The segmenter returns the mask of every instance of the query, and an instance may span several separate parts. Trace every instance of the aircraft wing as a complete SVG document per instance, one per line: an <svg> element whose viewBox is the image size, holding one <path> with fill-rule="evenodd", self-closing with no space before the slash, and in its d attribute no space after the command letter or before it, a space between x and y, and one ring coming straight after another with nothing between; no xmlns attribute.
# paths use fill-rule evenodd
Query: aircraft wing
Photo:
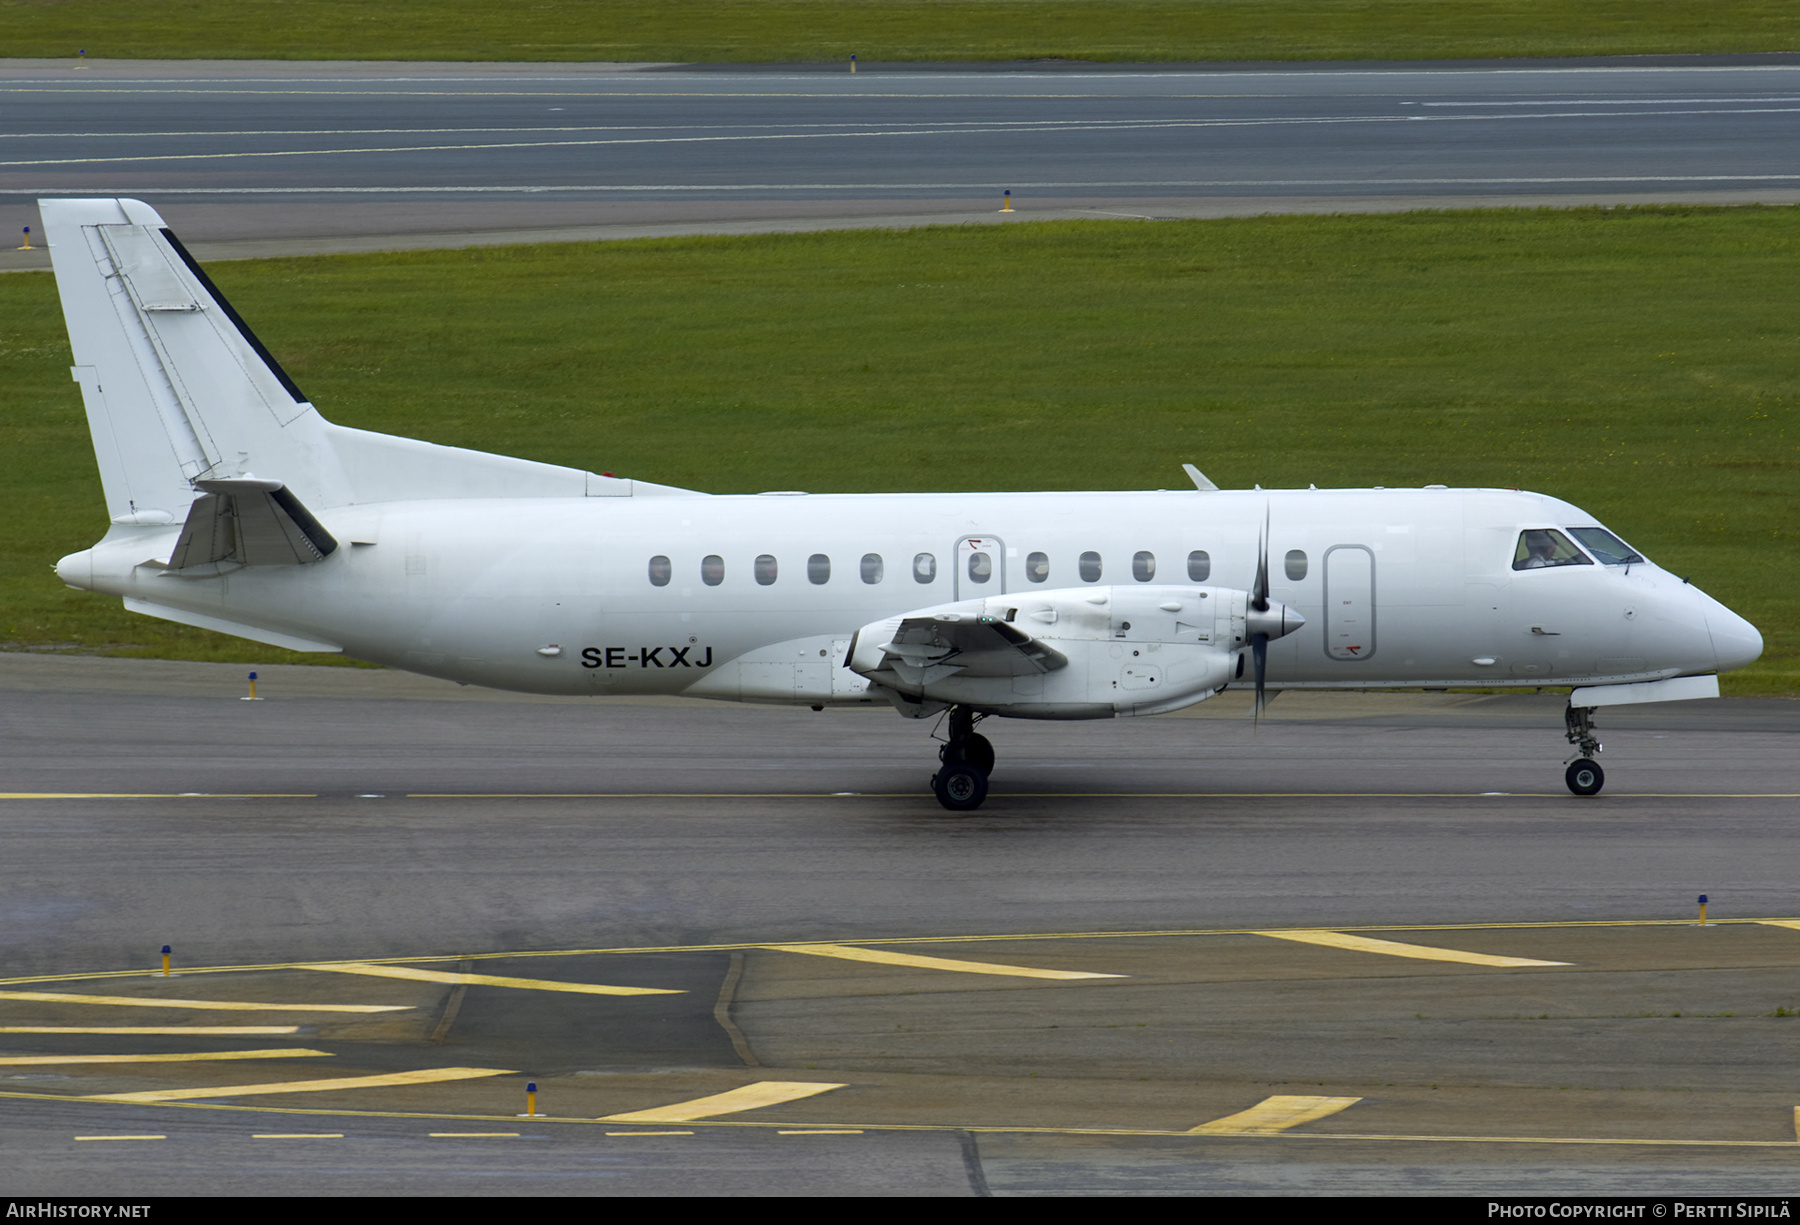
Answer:
<svg viewBox="0 0 1800 1225"><path fill-rule="evenodd" d="M1043 674L1068 666L1067 656L1000 617L950 609L924 610L891 618L861 628L851 645L846 666L874 680L878 673L890 672L909 688L931 683L952 675L975 677L1007 677Z"/></svg>

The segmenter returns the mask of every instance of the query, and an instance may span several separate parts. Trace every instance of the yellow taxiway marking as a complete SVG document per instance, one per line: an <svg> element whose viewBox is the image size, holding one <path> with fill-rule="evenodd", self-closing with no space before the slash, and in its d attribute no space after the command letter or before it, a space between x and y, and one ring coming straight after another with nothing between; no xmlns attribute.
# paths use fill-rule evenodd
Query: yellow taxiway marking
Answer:
<svg viewBox="0 0 1800 1225"><path fill-rule="evenodd" d="M343 1133L253 1133L251 1138L280 1140L291 1139L338 1139L345 1138Z"/></svg>
<svg viewBox="0 0 1800 1225"><path fill-rule="evenodd" d="M684 1123L804 1099L845 1085L838 1083L766 1081L750 1084L719 1094L646 1110L603 1116L596 1121L612 1123Z"/></svg>
<svg viewBox="0 0 1800 1225"><path fill-rule="evenodd" d="M422 970L396 966L364 963L315 963L303 967L314 970L437 983L505 987L533 990L616 996L660 994L682 994L683 990L616 986L477 974Z"/></svg>
<svg viewBox="0 0 1800 1225"><path fill-rule="evenodd" d="M925 956L835 944L764 945L772 950L918 968L989 975L1059 980L1103 979L1128 977L1124 975L1035 968Z"/></svg>
<svg viewBox="0 0 1800 1225"><path fill-rule="evenodd" d="M431 1138L520 1138L521 1133L513 1132L435 1132L427 1134Z"/></svg>
<svg viewBox="0 0 1800 1225"><path fill-rule="evenodd" d="M0 991L0 1000L15 1000L54 1003L68 1003L159 1008L234 1011L286 1011L309 1012L372 1013L410 1010L412 1006L400 1005L320 1004L289 1004L233 1001L212 1001L93 995L88 994L14 991Z"/></svg>
<svg viewBox="0 0 1800 1225"><path fill-rule="evenodd" d="M142 1135L91 1135L85 1136L79 1135L72 1137L76 1142L107 1141L158 1140L165 1140L167 1135L158 1135L144 1134Z"/></svg>
<svg viewBox="0 0 1800 1225"><path fill-rule="evenodd" d="M1425 960L1453 962L1498 967L1538 967L1565 966L1573 963L1489 955L1371 938L1326 930L1264 930L1253 933L1274 938L1357 951Z"/></svg>
<svg viewBox="0 0 1800 1225"><path fill-rule="evenodd" d="M0 800L76 799L203 798L257 799L266 798L317 798L316 793L20 793L0 792Z"/></svg>
<svg viewBox="0 0 1800 1225"><path fill-rule="evenodd" d="M1272 1096L1253 1107L1190 1129L1190 1134L1274 1134L1337 1113L1360 1101L1359 1097L1296 1096Z"/></svg>
<svg viewBox="0 0 1800 1225"><path fill-rule="evenodd" d="M242 1036L290 1035L299 1032L300 1026L97 1026L87 1027L65 1026L0 1026L0 1034L73 1034L98 1035Z"/></svg>
<svg viewBox="0 0 1800 1225"><path fill-rule="evenodd" d="M1278 937L1311 932L1321 929L1294 929L1289 933L1267 928L1215 927L1035 932L996 932L961 935L861 937L884 944L917 946L980 943L1183 938L1253 935ZM520 949L478 953L426 954L356 963L392 965L474 960L587 957L657 953L695 953L813 946L744 941L666 946L625 946L560 949ZM1536 920L1426 924L1421 923L1349 925L1334 930L1340 935L1350 932L1384 932L1427 933L1473 931L1583 931L1693 927L1693 918L1674 919ZM144 980L153 973L143 968L0 977L1 986L124 979ZM183 967L182 975L225 974L316 968L324 962L276 962ZM0 991L0 997L129 1003L162 1007L173 1002L80 995L35 995ZM1709 920L1709 926L1724 927L1765 925L1800 926L1800 919L1772 918L1727 918ZM250 1008L281 1008L299 1011L379 1011L400 1006L243 1005ZM188 1000L188 1006L219 1007Z"/></svg>
<svg viewBox="0 0 1800 1225"><path fill-rule="evenodd" d="M646 1131L640 1130L636 1131L616 1132L610 1131L603 1134L609 1137L650 1136L693 1136L695 1132L682 1130Z"/></svg>
<svg viewBox="0 0 1800 1225"><path fill-rule="evenodd" d="M483 1068L448 1067L389 1074L302 1081L150 1091L132 1093L87 1095L79 1100L122 1102L166 1102L192 1099L344 1090L434 1083L512 1074L512 1070Z"/></svg>
<svg viewBox="0 0 1800 1225"><path fill-rule="evenodd" d="M211 1061L321 1057L331 1057L333 1053L305 1048L278 1048L238 1051L178 1053L0 1056L0 1066L21 1066Z"/></svg>
<svg viewBox="0 0 1800 1225"><path fill-rule="evenodd" d="M860 1129L810 1129L806 1130L778 1130L777 1134L789 1136L804 1135L861 1135L866 1133Z"/></svg>

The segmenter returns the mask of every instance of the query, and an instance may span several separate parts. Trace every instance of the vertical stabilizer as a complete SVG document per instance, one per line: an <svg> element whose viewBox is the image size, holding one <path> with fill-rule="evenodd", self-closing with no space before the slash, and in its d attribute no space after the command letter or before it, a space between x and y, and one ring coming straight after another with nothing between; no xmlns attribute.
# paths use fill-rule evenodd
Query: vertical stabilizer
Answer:
<svg viewBox="0 0 1800 1225"><path fill-rule="evenodd" d="M322 495L337 482L313 409L149 206L133 200L40 200L75 361L73 376L81 386L110 514L116 524L161 524L181 521L197 494L194 481L240 477L253 470L279 472L283 480Z"/></svg>

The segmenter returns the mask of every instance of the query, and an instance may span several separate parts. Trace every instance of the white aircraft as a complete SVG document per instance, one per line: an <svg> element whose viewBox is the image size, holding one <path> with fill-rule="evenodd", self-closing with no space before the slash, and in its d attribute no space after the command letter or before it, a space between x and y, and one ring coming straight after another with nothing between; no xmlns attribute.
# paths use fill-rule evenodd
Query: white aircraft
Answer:
<svg viewBox="0 0 1800 1225"><path fill-rule="evenodd" d="M1589 796L1603 785L1591 715L1601 705L1718 695L1717 672L1750 664L1762 651L1757 629L1694 587L1649 562L1577 507L1539 494L1500 489L1218 490L1189 464L1194 490L1146 492L719 496L346 428L322 418L148 205L129 199L40 201L112 525L100 542L57 563L66 584L122 597L127 609L298 651L331 652L466 683L551 694L669 694L812 706L886 702L910 718L949 714L933 790L948 809L971 810L985 799L994 750L973 728L984 717L1084 719L1156 714L1189 706L1247 678L1261 706L1266 688L1570 687L1568 787Z"/></svg>

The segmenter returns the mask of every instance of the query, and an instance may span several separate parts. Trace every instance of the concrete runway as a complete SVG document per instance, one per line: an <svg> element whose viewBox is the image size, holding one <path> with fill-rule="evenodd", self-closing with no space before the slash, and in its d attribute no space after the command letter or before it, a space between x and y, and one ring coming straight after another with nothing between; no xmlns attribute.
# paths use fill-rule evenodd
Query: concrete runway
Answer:
<svg viewBox="0 0 1800 1225"><path fill-rule="evenodd" d="M1800 56L1395 65L1160 66L1151 70L1063 71L700 71L612 65L323 64L0 61L0 224L34 225L37 196L131 194L158 205L200 258L702 232L1013 221L1062 217L1162 217L1671 201L1794 203L1800 190L1789 149L1800 102ZM2 251L0 269L48 266L41 253ZM1014 192L1015 212L998 213L1003 190Z"/></svg>
<svg viewBox="0 0 1800 1225"><path fill-rule="evenodd" d="M1176 717L1083 724L987 723L1000 755L992 799L973 817L950 817L927 794L928 730L885 713L517 697L371 669L269 668L252 705L234 666L0 655L0 817L9 858L0 900L2 1058L0 1111L1 1191L27 1195L216 1192L975 1194L1163 1193L1782 1194L1794 1185L1800 931L1754 920L1797 918L1800 703L1725 699L1604 712L1608 790L1584 801L1561 789L1560 697L1286 694L1253 729L1235 693ZM539 1084L541 1119L522 1119L525 1081ZM194 1027L247 1025L286 1033L207 1034ZM177 976L148 973L170 943ZM1718 926L1691 925L1700 892ZM593 995L591 985L679 994ZM346 1003L399 1011L334 1015Z"/></svg>

